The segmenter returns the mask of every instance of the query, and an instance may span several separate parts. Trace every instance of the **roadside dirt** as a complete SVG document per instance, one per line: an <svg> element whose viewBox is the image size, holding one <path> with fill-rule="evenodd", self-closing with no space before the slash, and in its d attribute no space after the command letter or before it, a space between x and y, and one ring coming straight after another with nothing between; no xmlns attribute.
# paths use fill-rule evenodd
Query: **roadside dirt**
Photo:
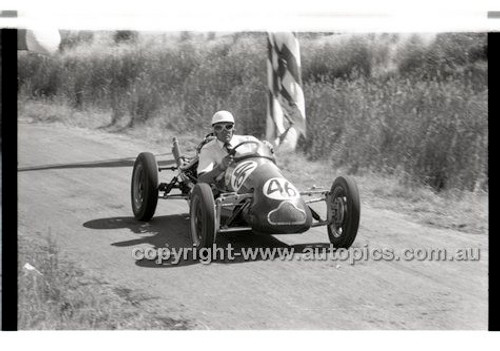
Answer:
<svg viewBox="0 0 500 351"><path fill-rule="evenodd" d="M453 250L460 248L479 248L481 260L464 262L408 261L364 261L353 264L328 260L274 260L219 262L207 264L191 261L178 265L162 266L149 261L134 261L131 249L139 247L190 247L188 207L184 200L160 201L154 218L148 225L134 220L130 206L130 184L133 161L139 152L151 151L168 164L170 145L160 148L157 144L133 140L126 136L57 125L43 125L20 123L19 128L18 182L19 192L19 236L46 236L50 231L65 258L73 261L86 272L121 289L129 289L144 298L139 307L176 319L186 320L197 329L487 329L488 267L488 236L428 227L409 221L404 215L392 211L371 208L368 198L363 201L360 229L354 246L358 248L392 248L397 251L409 248L433 248ZM237 249L252 247L292 247L299 251L307 247L328 247L326 228L319 227L300 235L259 236L255 235L228 235L220 238L218 245L230 244ZM163 179L169 178L167 174L160 174Z"/></svg>

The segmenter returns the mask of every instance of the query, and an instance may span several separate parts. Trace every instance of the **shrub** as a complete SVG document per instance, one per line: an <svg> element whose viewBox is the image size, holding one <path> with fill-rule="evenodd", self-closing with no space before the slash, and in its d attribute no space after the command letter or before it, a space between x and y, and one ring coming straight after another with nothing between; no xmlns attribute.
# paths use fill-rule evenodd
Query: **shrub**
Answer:
<svg viewBox="0 0 500 351"><path fill-rule="evenodd" d="M133 42L137 41L138 36L138 32L137 31L127 30L119 30L114 33L113 39L114 38L115 43L129 42Z"/></svg>
<svg viewBox="0 0 500 351"><path fill-rule="evenodd" d="M90 31L76 31L60 30L61 38L61 42L59 48L63 51L69 50L75 47L80 46L84 44L89 44L93 42L94 36L94 32Z"/></svg>

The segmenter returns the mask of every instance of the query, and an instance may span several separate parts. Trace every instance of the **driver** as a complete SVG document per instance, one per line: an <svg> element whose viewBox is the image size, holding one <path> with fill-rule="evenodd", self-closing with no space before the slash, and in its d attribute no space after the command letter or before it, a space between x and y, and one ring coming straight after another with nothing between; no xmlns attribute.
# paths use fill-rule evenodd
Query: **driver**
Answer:
<svg viewBox="0 0 500 351"><path fill-rule="evenodd" d="M217 177L225 171L233 160L233 156L229 155L229 151L238 144L245 141L259 141L254 136L234 135L234 116L228 111L222 110L215 113L212 118L211 123L215 137L214 139L203 146L200 151L199 156L199 161L197 169L198 177L198 181L211 184L215 182Z"/></svg>

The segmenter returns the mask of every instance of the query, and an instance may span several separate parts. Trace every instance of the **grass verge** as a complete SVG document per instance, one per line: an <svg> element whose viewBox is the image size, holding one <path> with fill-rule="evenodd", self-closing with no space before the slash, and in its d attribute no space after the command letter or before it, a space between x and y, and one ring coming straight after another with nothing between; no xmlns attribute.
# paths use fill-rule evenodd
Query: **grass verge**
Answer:
<svg viewBox="0 0 500 351"><path fill-rule="evenodd" d="M157 329L182 330L191 328L189 322L182 320L178 320L146 311L141 305L141 301L152 298L147 296L142 296L126 288L113 287L97 279L88 276L74 264L61 256L56 241L49 235L42 240L28 238L20 233L19 237L18 260L18 330L74 330Z"/></svg>

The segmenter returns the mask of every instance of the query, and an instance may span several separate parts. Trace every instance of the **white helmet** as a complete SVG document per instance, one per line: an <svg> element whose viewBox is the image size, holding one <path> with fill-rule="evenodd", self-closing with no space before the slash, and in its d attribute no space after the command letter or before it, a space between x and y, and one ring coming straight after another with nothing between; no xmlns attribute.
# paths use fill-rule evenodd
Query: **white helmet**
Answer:
<svg viewBox="0 0 500 351"><path fill-rule="evenodd" d="M233 123L234 125L234 118L231 112L223 110L219 111L218 111L213 115L211 123L213 125L217 123L224 123L222 122L229 123Z"/></svg>

